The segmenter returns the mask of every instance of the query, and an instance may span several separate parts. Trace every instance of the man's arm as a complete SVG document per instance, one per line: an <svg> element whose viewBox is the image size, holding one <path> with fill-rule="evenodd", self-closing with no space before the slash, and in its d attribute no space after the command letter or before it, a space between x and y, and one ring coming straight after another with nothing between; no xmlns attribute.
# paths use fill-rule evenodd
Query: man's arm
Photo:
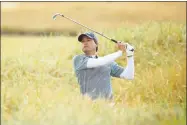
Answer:
<svg viewBox="0 0 187 125"><path fill-rule="evenodd" d="M112 63L111 68L111 76L115 77L120 78L131 80L134 79L134 58L132 57L128 57L127 60L127 66L125 67L120 66L115 62Z"/></svg>
<svg viewBox="0 0 187 125"><path fill-rule="evenodd" d="M126 49L127 59L127 66L124 68L118 65L116 64L118 63L113 63L111 67L111 76L115 77L122 78L130 80L134 79L134 60L133 53L134 55L134 50L132 51L130 50L134 49L133 47L128 44L127 45Z"/></svg>
<svg viewBox="0 0 187 125"><path fill-rule="evenodd" d="M118 45L119 51L116 52L105 56L103 57L97 58L99 59L90 58L83 56L75 56L73 59L74 65L74 69L77 71L82 69L91 68L97 67L109 64L113 62L118 58L121 56L122 56L122 51L125 51L125 47L124 44L118 43Z"/></svg>
<svg viewBox="0 0 187 125"><path fill-rule="evenodd" d="M99 59L94 59L92 58L88 59L87 66L87 68L92 68L101 66L109 64L113 62L118 58L123 55L121 54L126 51L128 58L129 56L133 56L133 55L134 48L130 45L128 43L124 44L125 43L118 42L117 44L119 51L116 52L103 57L97 58ZM133 48L133 51L130 50L132 50Z"/></svg>
<svg viewBox="0 0 187 125"><path fill-rule="evenodd" d="M92 68L101 66L106 65L111 63L121 56L122 56L122 51L120 50L116 52L105 56L103 57L97 58L99 59L89 58L87 64L87 68Z"/></svg>
<svg viewBox="0 0 187 125"><path fill-rule="evenodd" d="M93 68L109 64L113 62L115 60L122 55L122 50L121 52L120 50L116 52L105 56L103 57L99 57L98 59L90 58L86 56L82 55L77 55L73 57L73 60L74 70L77 71L89 68Z"/></svg>
<svg viewBox="0 0 187 125"><path fill-rule="evenodd" d="M128 57L127 60L127 65L125 69L124 67L124 71L120 74L120 78L129 79L129 80L134 79L134 60L133 55L132 57Z"/></svg>

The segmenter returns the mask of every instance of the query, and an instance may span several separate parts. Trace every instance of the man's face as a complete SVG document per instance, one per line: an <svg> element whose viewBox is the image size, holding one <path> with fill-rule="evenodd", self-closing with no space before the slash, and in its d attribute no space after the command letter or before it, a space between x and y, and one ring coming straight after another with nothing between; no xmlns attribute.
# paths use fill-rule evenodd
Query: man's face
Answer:
<svg viewBox="0 0 187 125"><path fill-rule="evenodd" d="M96 48L97 46L93 39L90 38L86 36L84 36L81 42L82 44L82 51L86 53L86 52L95 51L96 51Z"/></svg>

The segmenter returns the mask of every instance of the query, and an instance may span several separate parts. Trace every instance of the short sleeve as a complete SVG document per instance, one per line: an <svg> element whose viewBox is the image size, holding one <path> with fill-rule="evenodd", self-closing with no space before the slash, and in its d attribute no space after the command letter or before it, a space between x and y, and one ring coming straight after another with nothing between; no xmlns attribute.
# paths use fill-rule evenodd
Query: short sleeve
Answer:
<svg viewBox="0 0 187 125"><path fill-rule="evenodd" d="M89 58L85 56L79 55L75 56L74 55L73 60L74 70L76 71L80 70L88 68L87 67L87 62Z"/></svg>
<svg viewBox="0 0 187 125"><path fill-rule="evenodd" d="M120 66L115 62L114 61L111 65L111 73L110 74L111 76L120 78L120 74L124 71L124 68Z"/></svg>

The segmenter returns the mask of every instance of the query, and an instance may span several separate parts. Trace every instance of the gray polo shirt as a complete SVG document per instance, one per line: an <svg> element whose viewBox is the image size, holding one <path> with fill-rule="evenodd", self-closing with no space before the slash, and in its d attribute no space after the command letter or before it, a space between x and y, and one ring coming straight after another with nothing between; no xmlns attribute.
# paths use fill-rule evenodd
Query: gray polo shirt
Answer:
<svg viewBox="0 0 187 125"><path fill-rule="evenodd" d="M111 80L111 76L114 77L120 77L120 75L124 70L124 68L120 66L115 62L111 62L113 63L107 65L101 66L94 68L87 68L87 62L89 58L93 58L83 54L81 55L76 55L73 59L74 70L79 84L80 86L80 90L83 95L85 95L85 94L89 96L93 99L99 98L112 99L112 93Z"/></svg>

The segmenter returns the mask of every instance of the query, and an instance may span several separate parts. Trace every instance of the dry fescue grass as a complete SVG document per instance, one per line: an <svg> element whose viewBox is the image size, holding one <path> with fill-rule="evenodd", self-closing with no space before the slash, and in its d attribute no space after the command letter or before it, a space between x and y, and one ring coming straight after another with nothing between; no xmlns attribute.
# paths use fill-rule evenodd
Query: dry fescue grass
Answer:
<svg viewBox="0 0 187 125"><path fill-rule="evenodd" d="M187 120L185 119L186 113L186 52L186 28L184 24L151 22L132 28L128 28L124 27L110 31L106 30L104 34L120 40L127 41L135 46L135 79L131 81L121 79L113 78L112 83L115 100L114 99L115 106L112 106L110 102L100 100L93 102L86 98L81 97L76 79L72 67L72 57L76 54L81 54L80 45L75 37L45 37L2 37L2 49L1 76L2 84L1 99L2 123L6 125L10 125L14 124L19 125L51 124L56 125L60 124L71 125L122 125L126 124L131 125L185 125ZM99 55L105 55L116 51L114 44L99 36L98 37L100 41L99 46ZM116 61L123 66L126 66L125 55Z"/></svg>
<svg viewBox="0 0 187 125"><path fill-rule="evenodd" d="M98 30L108 29L109 30L120 27L123 23L127 26L134 26L135 24L142 23L152 20L157 21L168 21L170 20L176 22L186 22L186 2L16 2L17 8L10 9L6 9L6 4L2 4L1 26L4 31L16 30L25 31L51 31L74 32L78 32L81 28L81 27L65 19L59 17L56 21L52 20L52 15L57 12L62 13L67 16L79 21L83 24Z"/></svg>

